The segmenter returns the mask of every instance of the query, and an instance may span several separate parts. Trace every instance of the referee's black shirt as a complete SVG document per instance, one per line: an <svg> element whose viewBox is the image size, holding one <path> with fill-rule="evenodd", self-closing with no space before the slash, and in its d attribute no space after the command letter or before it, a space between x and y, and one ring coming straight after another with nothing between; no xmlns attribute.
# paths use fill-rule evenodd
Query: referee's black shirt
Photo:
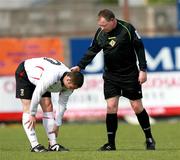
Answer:
<svg viewBox="0 0 180 160"><path fill-rule="evenodd" d="M117 26L111 31L107 33L103 31L102 31L100 27L96 32L95 36L91 45L88 49L87 53L84 56L80 61L78 65L81 69L83 69L91 62L98 52L102 50L103 48L104 60L104 78L110 79L114 78L122 81L123 80L129 81L137 79L138 73L138 67L139 65L139 70L145 71L147 68L145 54L144 50L144 46L140 37L134 27L130 24L126 22L121 20L117 20ZM137 67L137 60L138 58L138 65Z"/></svg>

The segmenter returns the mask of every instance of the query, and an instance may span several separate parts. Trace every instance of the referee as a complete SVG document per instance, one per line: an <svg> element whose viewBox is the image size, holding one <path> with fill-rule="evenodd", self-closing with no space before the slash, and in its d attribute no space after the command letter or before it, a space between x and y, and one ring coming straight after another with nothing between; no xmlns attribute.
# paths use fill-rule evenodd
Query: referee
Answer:
<svg viewBox="0 0 180 160"><path fill-rule="evenodd" d="M118 126L118 121L117 114L119 101L119 97L122 96L128 98L130 102L131 106L134 111L136 115L140 125L145 135L146 141L145 140L147 150L155 150L155 142L151 132L151 128L148 115L142 103L142 91L141 86L147 79L147 73L146 71L147 67L144 46L141 39L136 30L132 25L124 21L116 19L114 13L107 9L103 9L98 14L98 23L99 27L96 33L92 43L87 52L77 65L71 68L72 71L79 71L85 68L101 50L103 50L104 58L104 71L103 75L104 83L104 96L107 103L107 109L106 122L108 142L98 149L101 151L109 151L116 150L115 139L116 133Z"/></svg>

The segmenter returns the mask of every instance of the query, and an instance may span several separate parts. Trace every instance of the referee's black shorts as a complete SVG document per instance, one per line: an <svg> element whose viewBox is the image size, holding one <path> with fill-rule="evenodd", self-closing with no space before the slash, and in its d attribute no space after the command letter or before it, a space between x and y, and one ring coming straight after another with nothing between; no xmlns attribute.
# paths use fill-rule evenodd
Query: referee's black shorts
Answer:
<svg viewBox="0 0 180 160"><path fill-rule="evenodd" d="M16 70L15 74L16 84L16 98L25 99L32 99L32 96L36 86L30 82L26 73L24 66L24 62L22 62L18 67ZM50 92L46 92L42 97L51 97L51 93Z"/></svg>
<svg viewBox="0 0 180 160"><path fill-rule="evenodd" d="M142 91L141 86L138 81L126 82L116 82L109 80L104 79L104 95L105 99L111 98L117 96L122 96L128 98L130 100L134 100L141 99L142 97Z"/></svg>

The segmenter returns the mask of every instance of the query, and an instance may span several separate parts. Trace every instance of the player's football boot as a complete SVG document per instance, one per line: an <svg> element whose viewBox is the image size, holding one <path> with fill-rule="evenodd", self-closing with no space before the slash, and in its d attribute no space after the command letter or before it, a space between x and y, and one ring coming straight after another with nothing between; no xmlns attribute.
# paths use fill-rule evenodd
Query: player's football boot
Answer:
<svg viewBox="0 0 180 160"><path fill-rule="evenodd" d="M50 146L48 147L48 151L55 151L68 152L70 150L68 149L63 146L59 144L54 144L56 145Z"/></svg>
<svg viewBox="0 0 180 160"><path fill-rule="evenodd" d="M155 150L155 140L152 138L147 138L145 144L146 142L146 149L149 150Z"/></svg>
<svg viewBox="0 0 180 160"><path fill-rule="evenodd" d="M116 150L116 149L115 145L108 143L105 144L101 147L97 150L99 151L112 151Z"/></svg>
<svg viewBox="0 0 180 160"><path fill-rule="evenodd" d="M31 152L47 152L48 151L43 145L39 144L33 148L31 148Z"/></svg>

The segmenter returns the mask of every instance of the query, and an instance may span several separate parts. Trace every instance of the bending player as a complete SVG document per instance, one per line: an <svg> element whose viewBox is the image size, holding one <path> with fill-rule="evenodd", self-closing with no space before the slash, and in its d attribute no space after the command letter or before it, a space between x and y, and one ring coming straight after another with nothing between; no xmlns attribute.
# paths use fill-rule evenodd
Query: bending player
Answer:
<svg viewBox="0 0 180 160"><path fill-rule="evenodd" d="M57 143L56 138L58 135L59 126L62 124L62 119L65 111L69 96L71 95L74 89L78 89L83 85L84 79L83 75L79 72L71 72L69 68L66 67L63 63L51 58L34 58L26 60L19 65L17 69L15 74L16 82L16 98L20 98L23 108L22 124L24 128L26 134L30 142L31 146L31 152L59 151L69 151L68 149ZM47 150L43 145L39 144L36 134L35 129L36 118L35 117L37 110L39 103L43 111L43 125L46 131L47 136L48 138L49 146ZM56 113L54 117L53 110L53 106L51 100L51 92L59 92L59 108Z"/></svg>

